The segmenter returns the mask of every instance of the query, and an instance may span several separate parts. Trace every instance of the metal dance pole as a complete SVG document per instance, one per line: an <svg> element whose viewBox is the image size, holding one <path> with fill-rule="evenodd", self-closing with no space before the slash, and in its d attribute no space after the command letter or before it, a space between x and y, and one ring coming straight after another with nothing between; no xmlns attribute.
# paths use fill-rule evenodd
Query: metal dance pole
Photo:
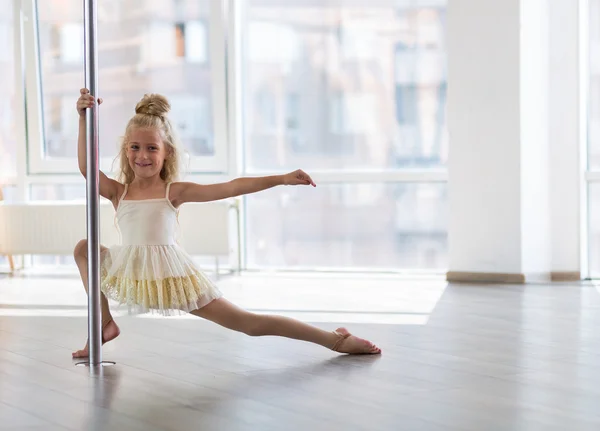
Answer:
<svg viewBox="0 0 600 431"><path fill-rule="evenodd" d="M98 105L96 101L94 108L86 110L87 188L87 226L88 248L88 316L89 366L102 365L102 337L100 295L100 271L99 208L99 143L98 136L99 126ZM97 101L99 95L97 70L98 66L97 45L97 15L96 0L84 0L85 67L85 86Z"/></svg>

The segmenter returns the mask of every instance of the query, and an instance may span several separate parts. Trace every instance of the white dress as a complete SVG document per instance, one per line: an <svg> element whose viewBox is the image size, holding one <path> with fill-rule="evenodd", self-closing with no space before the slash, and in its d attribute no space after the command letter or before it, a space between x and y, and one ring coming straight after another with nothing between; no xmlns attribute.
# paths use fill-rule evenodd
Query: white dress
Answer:
<svg viewBox="0 0 600 431"><path fill-rule="evenodd" d="M196 266L192 259L179 245L176 240L178 210L169 201L170 182L167 186L165 198L138 200L125 200L128 188L127 184L117 206L116 215L116 222L121 235L121 245L111 247L103 256L101 267L101 290L109 298L129 306L131 311L144 313L150 311L168 315L183 311L189 312L202 307L223 295L219 290Z"/></svg>

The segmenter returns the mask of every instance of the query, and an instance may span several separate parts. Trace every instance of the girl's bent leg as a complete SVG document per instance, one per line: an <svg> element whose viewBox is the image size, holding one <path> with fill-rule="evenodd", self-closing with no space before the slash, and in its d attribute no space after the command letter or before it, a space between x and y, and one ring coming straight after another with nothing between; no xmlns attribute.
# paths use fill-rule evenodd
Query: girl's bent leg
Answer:
<svg viewBox="0 0 600 431"><path fill-rule="evenodd" d="M120 330L114 321L110 311L107 299L103 293L101 293L102 334L102 344L103 344L115 338L120 334ZM80 274L86 293L88 292L88 275L87 266L88 262L87 245L87 240L81 240L74 249L74 257L79 270ZM84 349L77 351L73 353L73 358L85 358L89 356L88 343L86 342ZM101 260L107 251L105 247L101 246Z"/></svg>

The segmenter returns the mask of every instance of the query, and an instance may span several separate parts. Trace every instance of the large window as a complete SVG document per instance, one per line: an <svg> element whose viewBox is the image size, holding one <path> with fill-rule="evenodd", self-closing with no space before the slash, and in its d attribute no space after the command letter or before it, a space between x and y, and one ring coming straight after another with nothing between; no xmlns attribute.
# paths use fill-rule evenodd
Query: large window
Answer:
<svg viewBox="0 0 600 431"><path fill-rule="evenodd" d="M17 120L16 111L17 111L15 70L14 11L12 0L0 0L0 116L0 185L9 178L17 176Z"/></svg>
<svg viewBox="0 0 600 431"><path fill-rule="evenodd" d="M202 182L223 181L237 176L282 173L301 168L313 175L318 188L282 187L245 197L241 209L245 263L248 268L442 270L447 266L447 194L446 65L445 28L446 0L104 0L98 2L99 95L105 102L99 109L101 169L110 175L126 123L133 114L135 105L145 93L163 93L172 104L171 117L190 157L188 180ZM0 0L0 42L10 50L0 51L0 150L0 176L23 175L16 188L23 197L36 200L79 200L86 196L84 180L78 173L76 158L78 119L75 104L84 81L84 50L83 3L79 0L38 0L19 2ZM13 36L22 33L26 110L15 105L15 58ZM15 123L15 111L26 111L27 146L15 172ZM36 263L72 262L72 257L35 257ZM21 28L13 29L14 3L22 8Z"/></svg>
<svg viewBox="0 0 600 431"><path fill-rule="evenodd" d="M127 121L134 113L135 105L145 93L162 93L170 100L172 107L170 116L191 159L191 171L225 172L227 165L226 128L224 107L225 71L224 38L210 36L222 33L221 1L211 0L146 1L142 0L104 0L98 4L99 96L105 99L100 111L100 152L103 159L103 169L110 170ZM75 162L78 118L75 107L80 88L84 86L84 55L83 2L76 0L39 0L37 4L42 100L43 108L41 142L33 142L35 149L31 154L31 167L34 172L54 172L77 171Z"/></svg>
<svg viewBox="0 0 600 431"><path fill-rule="evenodd" d="M320 177L317 189L303 190L284 189L247 197L247 262L249 266L443 269L446 265L446 183L435 183L437 171L444 171L448 152L445 112L446 98L445 1L347 0L321 2L297 0L246 0L243 9L243 28L242 73L245 166L248 173L272 172L302 168Z"/></svg>

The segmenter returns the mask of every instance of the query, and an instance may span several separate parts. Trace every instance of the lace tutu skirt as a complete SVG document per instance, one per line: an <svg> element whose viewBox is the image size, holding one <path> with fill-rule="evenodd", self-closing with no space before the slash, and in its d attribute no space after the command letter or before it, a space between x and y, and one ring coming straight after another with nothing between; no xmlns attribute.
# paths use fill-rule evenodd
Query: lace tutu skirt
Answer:
<svg viewBox="0 0 600 431"><path fill-rule="evenodd" d="M130 311L135 313L156 312L165 315L178 314L184 311L188 312L202 307L223 295L219 290L196 266L189 255L178 245L150 245L146 246L113 246L102 256L101 272L101 291L109 298L129 307Z"/></svg>

